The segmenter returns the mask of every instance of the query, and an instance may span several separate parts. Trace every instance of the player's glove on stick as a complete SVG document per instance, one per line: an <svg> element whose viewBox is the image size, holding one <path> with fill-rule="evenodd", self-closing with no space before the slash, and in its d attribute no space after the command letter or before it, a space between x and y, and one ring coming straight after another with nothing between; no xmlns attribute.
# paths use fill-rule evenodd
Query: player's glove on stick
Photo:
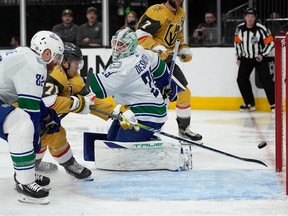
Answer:
<svg viewBox="0 0 288 216"><path fill-rule="evenodd" d="M61 120L54 109L48 108L47 109L48 113L49 111L49 117L46 118L41 120L40 125L41 123L41 131L46 130L48 127L47 134L50 134L55 133L60 131L61 121Z"/></svg>
<svg viewBox="0 0 288 216"><path fill-rule="evenodd" d="M96 99L96 95L91 91L86 95L84 96L90 98L91 101L95 101L93 100Z"/></svg>
<svg viewBox="0 0 288 216"><path fill-rule="evenodd" d="M180 49L179 53L180 57L180 60L183 62L188 62L192 60L192 53L190 49L191 48L185 48L187 47Z"/></svg>
<svg viewBox="0 0 288 216"><path fill-rule="evenodd" d="M92 105L95 103L89 98L91 97L85 96L77 95L75 96L71 96L71 99L73 99L73 103L70 109L70 111L81 114L89 114L90 112L90 105Z"/></svg>
<svg viewBox="0 0 288 216"><path fill-rule="evenodd" d="M172 92L172 88L168 86L166 86L162 89L161 93L163 97L164 101L165 100L168 98L169 98L170 93Z"/></svg>
<svg viewBox="0 0 288 216"><path fill-rule="evenodd" d="M162 60L166 60L169 55L169 51L162 45L156 45L156 46L152 48L152 51L156 52Z"/></svg>
<svg viewBox="0 0 288 216"><path fill-rule="evenodd" d="M135 129L133 130L138 131L141 129L137 126L135 126L138 122L136 117L135 116L135 115L126 104L120 105L119 103L114 109L113 114L115 115L119 115L122 117L122 121L120 121L120 126L121 124L122 129L126 130L129 129Z"/></svg>

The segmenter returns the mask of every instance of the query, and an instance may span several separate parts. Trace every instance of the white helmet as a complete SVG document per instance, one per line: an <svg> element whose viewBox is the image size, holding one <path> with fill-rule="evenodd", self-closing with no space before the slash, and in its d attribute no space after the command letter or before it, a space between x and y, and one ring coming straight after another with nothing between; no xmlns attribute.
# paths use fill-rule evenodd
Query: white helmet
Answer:
<svg viewBox="0 0 288 216"><path fill-rule="evenodd" d="M138 45L137 35L136 34L133 30L128 27L127 27L123 29L116 32L116 33L112 38L111 42L112 50L112 60L115 61L119 59L127 57L133 54L135 51Z"/></svg>
<svg viewBox="0 0 288 216"><path fill-rule="evenodd" d="M43 52L48 48L51 52L51 58L49 62L44 63L48 64L54 60L56 60L58 64L59 65L60 65L63 59L64 46L63 42L60 37L56 34L50 31L39 31L32 37L30 45L30 48L34 51L41 56Z"/></svg>

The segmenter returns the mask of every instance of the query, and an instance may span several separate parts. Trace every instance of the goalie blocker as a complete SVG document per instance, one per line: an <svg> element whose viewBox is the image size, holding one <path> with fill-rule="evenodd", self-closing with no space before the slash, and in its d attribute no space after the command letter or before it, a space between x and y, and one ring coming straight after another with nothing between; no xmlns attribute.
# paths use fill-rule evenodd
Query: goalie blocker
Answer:
<svg viewBox="0 0 288 216"><path fill-rule="evenodd" d="M179 143L173 143L163 140L158 140L138 142L124 142L108 141L106 134L92 133L84 133L84 161L94 161L97 169L117 171L130 171L153 170L168 170L175 171L192 169L192 153L191 146L183 146Z"/></svg>

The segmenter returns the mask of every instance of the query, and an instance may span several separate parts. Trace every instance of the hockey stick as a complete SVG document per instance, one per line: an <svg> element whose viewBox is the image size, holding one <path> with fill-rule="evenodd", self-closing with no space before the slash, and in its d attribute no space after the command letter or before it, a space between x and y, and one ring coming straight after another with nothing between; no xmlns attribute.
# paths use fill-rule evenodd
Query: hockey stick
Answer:
<svg viewBox="0 0 288 216"><path fill-rule="evenodd" d="M176 62L176 58L177 56L181 58L182 58L182 55L179 55L178 52L180 44L180 40L178 39L177 38L173 52L170 52L169 55L172 55L173 54L169 70L170 70L170 73L168 79L168 83L167 88L169 88L171 84L171 80L173 76L174 79L173 79L177 84L177 85L183 89L185 89L185 88L173 75L174 70ZM162 52L150 50L153 52L160 54Z"/></svg>
<svg viewBox="0 0 288 216"><path fill-rule="evenodd" d="M77 94L79 94L83 96L84 96L90 93L91 92L90 89L90 85L92 77L93 72L93 68L91 66L88 70L87 75L87 77L84 88Z"/></svg>
<svg viewBox="0 0 288 216"><path fill-rule="evenodd" d="M174 70L176 62L176 59L178 52L180 44L180 40L178 39L177 39L175 44L174 51L170 66L170 75L168 79L169 83L168 86L172 85L171 84L171 80Z"/></svg>
<svg viewBox="0 0 288 216"><path fill-rule="evenodd" d="M149 50L155 53L160 54L161 52L162 51ZM169 51L169 56L172 56L174 54L174 50L170 52ZM184 57L184 55L178 54L177 53L177 57L182 58Z"/></svg>
<svg viewBox="0 0 288 216"><path fill-rule="evenodd" d="M91 67L88 69L87 78L85 85L86 90L90 92L90 85L92 77L93 72L93 68Z"/></svg>
<svg viewBox="0 0 288 216"><path fill-rule="evenodd" d="M195 145L201 148L221 154L229 157L244 161L254 163L260 164L267 167L267 165L263 162L259 160L255 159L246 158L237 156L223 151L200 144L194 142L177 136L158 130L144 125L139 123L138 123L134 126L137 126L141 128L167 137L180 141L185 142L190 144ZM108 116L115 119L122 120L122 118L121 116L110 113L108 113L102 110L98 109L94 107L91 107L89 108L95 111Z"/></svg>

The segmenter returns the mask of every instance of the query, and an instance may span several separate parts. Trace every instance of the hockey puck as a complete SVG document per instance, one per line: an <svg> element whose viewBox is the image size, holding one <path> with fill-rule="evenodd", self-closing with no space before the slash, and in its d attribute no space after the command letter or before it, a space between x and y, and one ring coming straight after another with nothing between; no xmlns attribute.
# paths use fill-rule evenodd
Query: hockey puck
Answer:
<svg viewBox="0 0 288 216"><path fill-rule="evenodd" d="M258 148L261 149L263 148L268 144L264 141L262 142L259 144L258 143Z"/></svg>

